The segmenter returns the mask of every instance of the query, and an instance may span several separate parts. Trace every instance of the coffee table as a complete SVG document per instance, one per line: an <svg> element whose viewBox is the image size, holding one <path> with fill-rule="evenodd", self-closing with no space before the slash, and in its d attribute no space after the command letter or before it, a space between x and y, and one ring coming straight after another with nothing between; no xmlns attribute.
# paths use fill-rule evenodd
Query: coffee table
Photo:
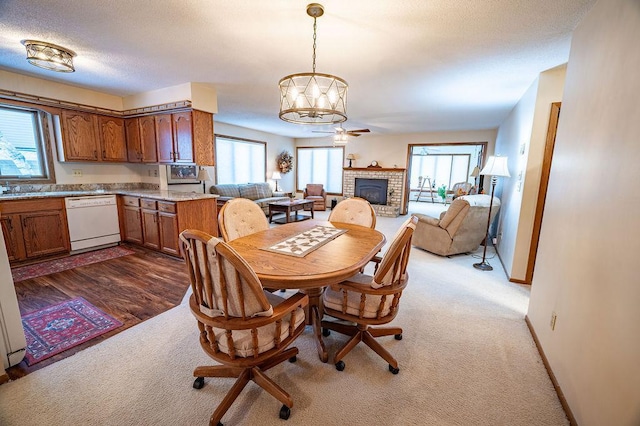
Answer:
<svg viewBox="0 0 640 426"><path fill-rule="evenodd" d="M313 201L311 200L297 199L299 200L287 201L282 201L271 203L269 203L269 223L273 222L273 213L285 213L284 218L279 218L275 220L275 223L281 223L281 224L300 221L312 218L314 218ZM310 216L305 215L303 216L298 216L298 211L306 208L310 208ZM296 214L292 217L291 217L292 211Z"/></svg>

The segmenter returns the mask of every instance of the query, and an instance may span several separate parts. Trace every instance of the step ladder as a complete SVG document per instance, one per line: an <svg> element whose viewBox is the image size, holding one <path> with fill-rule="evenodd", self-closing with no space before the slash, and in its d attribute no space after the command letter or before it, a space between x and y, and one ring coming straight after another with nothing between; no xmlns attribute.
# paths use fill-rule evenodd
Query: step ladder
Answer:
<svg viewBox="0 0 640 426"><path fill-rule="evenodd" d="M431 181L429 177L425 177L427 178L423 179L422 183L419 189L418 196L417 194L416 202L420 202L420 198L422 194L425 184L428 183L428 187L431 200L432 203L435 203L433 192L431 184Z"/></svg>

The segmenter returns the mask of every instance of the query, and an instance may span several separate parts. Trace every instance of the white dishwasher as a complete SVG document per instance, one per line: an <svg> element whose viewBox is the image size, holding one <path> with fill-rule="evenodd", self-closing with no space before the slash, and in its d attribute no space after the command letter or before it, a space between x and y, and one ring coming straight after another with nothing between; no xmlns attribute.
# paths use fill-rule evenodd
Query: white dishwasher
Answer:
<svg viewBox="0 0 640 426"><path fill-rule="evenodd" d="M103 196L86 196L65 198L66 209L72 253L116 244L121 240L116 199L116 195L105 195Z"/></svg>

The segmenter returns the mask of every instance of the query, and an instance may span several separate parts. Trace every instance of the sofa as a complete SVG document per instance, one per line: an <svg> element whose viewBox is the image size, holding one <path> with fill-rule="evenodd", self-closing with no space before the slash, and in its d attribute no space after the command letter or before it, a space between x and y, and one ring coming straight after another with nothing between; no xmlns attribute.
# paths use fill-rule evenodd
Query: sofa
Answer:
<svg viewBox="0 0 640 426"><path fill-rule="evenodd" d="M442 212L438 219L424 214L415 214L419 220L413 235L412 245L439 255L446 256L475 251L484 239L486 233L489 214L490 196L482 194L478 195L469 195L457 197L446 211ZM491 221L493 221L500 207L500 198L494 197L491 212Z"/></svg>
<svg viewBox="0 0 640 426"><path fill-rule="evenodd" d="M220 195L217 200L219 209L228 200L239 197L248 199L253 201L260 206L264 213L268 215L269 211L268 204L279 201L287 201L290 199L285 192L273 192L269 184L265 183L230 184L212 185L209 190L210 193Z"/></svg>

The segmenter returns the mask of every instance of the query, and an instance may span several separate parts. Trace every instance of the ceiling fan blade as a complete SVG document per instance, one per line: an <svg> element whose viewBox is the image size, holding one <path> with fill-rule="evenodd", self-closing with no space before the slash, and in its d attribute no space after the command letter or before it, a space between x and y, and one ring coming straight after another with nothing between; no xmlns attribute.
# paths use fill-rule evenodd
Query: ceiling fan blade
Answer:
<svg viewBox="0 0 640 426"><path fill-rule="evenodd" d="M314 133L323 133L332 134L336 132L331 131L311 131Z"/></svg>
<svg viewBox="0 0 640 426"><path fill-rule="evenodd" d="M367 133L371 131L368 129L360 129L358 130L349 130L349 132L360 133Z"/></svg>
<svg viewBox="0 0 640 426"><path fill-rule="evenodd" d="M346 132L348 136L358 137L361 135L358 133L353 133L349 131L347 132Z"/></svg>

